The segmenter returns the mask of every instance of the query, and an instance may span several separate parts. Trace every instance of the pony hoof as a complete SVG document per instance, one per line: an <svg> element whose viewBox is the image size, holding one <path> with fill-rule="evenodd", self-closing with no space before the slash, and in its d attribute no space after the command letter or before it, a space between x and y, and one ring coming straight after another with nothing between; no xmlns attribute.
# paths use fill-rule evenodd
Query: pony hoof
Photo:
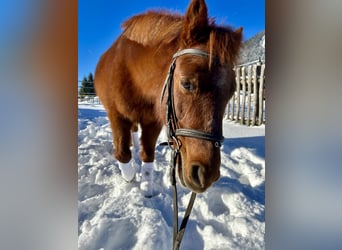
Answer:
<svg viewBox="0 0 342 250"><path fill-rule="evenodd" d="M132 159L131 161L127 163L123 163L119 162L119 168L121 171L121 172L123 179L127 181L127 182L131 182L134 178L136 173L136 167L135 169Z"/></svg>

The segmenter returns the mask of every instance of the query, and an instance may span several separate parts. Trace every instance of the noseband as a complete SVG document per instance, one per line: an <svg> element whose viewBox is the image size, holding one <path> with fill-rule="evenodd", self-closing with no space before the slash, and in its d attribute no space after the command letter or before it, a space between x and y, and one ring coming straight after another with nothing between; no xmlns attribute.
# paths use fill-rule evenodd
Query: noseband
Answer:
<svg viewBox="0 0 342 250"><path fill-rule="evenodd" d="M168 92L166 104L166 122L168 130L168 139L175 143L178 150L179 150L181 144L177 137L180 136L197 138L198 139L212 141L215 147L219 148L224 140L224 137L221 135L214 135L203 131L187 128L179 128L178 126L174 103L174 72L176 65L176 59L181 56L188 54L202 57L209 58L209 53L202 50L190 48L179 51L173 55L173 59L169 69L168 74L163 86L161 98L161 103L163 99L167 89Z"/></svg>
<svg viewBox="0 0 342 250"><path fill-rule="evenodd" d="M171 172L170 175L173 188L173 207L174 211L173 240L173 249L178 250L180 246L191 211L196 197L196 193L192 192L190 200L180 227L178 230L178 212L177 191L175 170L177 163L180 164L180 149L181 145L180 141L177 137L179 136L190 137L213 142L215 147L218 148L222 145L224 138L222 135L218 135L212 134L202 131L189 128L179 128L177 121L177 118L174 105L174 82L173 78L176 65L176 59L181 56L187 54L208 58L209 58L209 54L207 52L197 49L190 48L179 51L173 55L173 59L169 69L168 74L163 87L160 102L162 103L166 90L167 90L166 111L166 119L168 138L168 145L172 148L172 153L170 167Z"/></svg>

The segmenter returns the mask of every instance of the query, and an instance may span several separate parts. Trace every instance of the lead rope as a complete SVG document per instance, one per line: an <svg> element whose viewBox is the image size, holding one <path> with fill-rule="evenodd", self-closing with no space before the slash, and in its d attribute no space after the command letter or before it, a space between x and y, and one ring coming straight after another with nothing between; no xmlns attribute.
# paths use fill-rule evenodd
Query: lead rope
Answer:
<svg viewBox="0 0 342 250"><path fill-rule="evenodd" d="M196 196L196 192L192 192L187 209L186 210L184 217L181 224L180 228L178 230L178 201L177 197L178 197L177 191L176 180L176 165L178 160L179 162L179 151L177 150L172 150L171 166L170 171L171 169L170 177L171 179L171 183L173 187L173 204L174 216L173 221L174 219L173 228L173 250L179 250L181 243L183 237L185 232L186 226L190 216Z"/></svg>

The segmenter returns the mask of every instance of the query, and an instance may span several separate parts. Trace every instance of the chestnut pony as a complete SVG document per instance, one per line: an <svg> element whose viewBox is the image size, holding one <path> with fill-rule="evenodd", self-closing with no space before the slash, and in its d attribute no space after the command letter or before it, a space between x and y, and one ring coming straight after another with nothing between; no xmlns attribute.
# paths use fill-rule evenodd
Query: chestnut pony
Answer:
<svg viewBox="0 0 342 250"><path fill-rule="evenodd" d="M101 57L96 69L95 78L95 88L107 112L113 133L115 151L114 156L120 162L119 167L128 180L134 179L134 172L131 166L131 130L138 123L141 129L140 146L140 157L144 165L152 167L152 174L156 141L163 126L168 124L170 136L180 153L182 164L178 166L178 176L182 184L197 193L203 192L215 182L220 177L220 146L214 139L221 140L222 136L222 121L226 104L235 91L235 76L233 68L241 44L242 34L242 28L234 31L230 28L216 26L213 19L208 18L207 7L204 0L192 0L184 17L177 14L152 11L132 17L123 24L123 31L116 41ZM146 176L147 181L152 181ZM171 97L171 103L167 104ZM175 118L170 120L168 116Z"/></svg>

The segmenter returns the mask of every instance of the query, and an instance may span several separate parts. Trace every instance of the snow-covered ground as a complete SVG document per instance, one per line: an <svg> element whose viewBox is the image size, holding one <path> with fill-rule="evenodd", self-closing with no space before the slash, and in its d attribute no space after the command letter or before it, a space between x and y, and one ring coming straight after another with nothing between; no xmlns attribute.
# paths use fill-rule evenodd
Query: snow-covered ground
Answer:
<svg viewBox="0 0 342 250"><path fill-rule="evenodd" d="M79 249L84 250L139 249L171 249L172 243L173 212L172 207L172 189L169 180L169 168L170 150L166 147L157 146L156 151L155 168L155 195L151 198L145 198L140 190L138 180L128 184L121 177L118 165L113 156L113 148L111 130L105 112L102 105L79 103L78 114L78 211ZM197 196L189 222L180 249L265 249L265 217L265 127L251 127L241 126L229 121L224 121L224 132L225 140L222 150L221 178L210 188L204 193ZM179 185L179 198L180 220L183 217L191 192ZM134 159L139 166L140 161L137 153L134 151Z"/></svg>

